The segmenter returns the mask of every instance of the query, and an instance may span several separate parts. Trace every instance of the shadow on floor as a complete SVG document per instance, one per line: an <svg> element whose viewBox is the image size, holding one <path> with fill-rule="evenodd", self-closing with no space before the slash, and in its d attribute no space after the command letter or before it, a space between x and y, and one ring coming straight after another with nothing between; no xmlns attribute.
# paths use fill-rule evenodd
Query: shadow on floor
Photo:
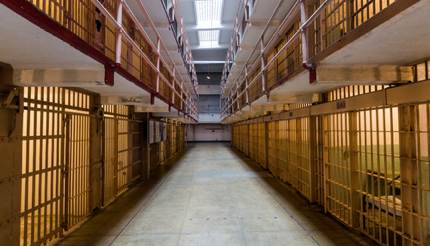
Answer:
<svg viewBox="0 0 430 246"><path fill-rule="evenodd" d="M64 237L57 241L54 245L110 245L134 218L152 198L156 193L158 189L163 183L168 175L174 172L179 166L180 162L184 157L184 153L167 162L166 164L158 166L157 169L153 170L149 179L136 184L127 191L122 194L113 202L106 207L94 212L89 218L74 230L67 232ZM189 151L195 146L189 143L187 151Z"/></svg>
<svg viewBox="0 0 430 246"><path fill-rule="evenodd" d="M283 182L274 176L268 171L236 149L231 146L230 151L238 156L242 160L244 165L259 175L260 181L265 189L292 218L305 230L311 235L316 244L321 245L374 245L373 241L358 232L346 226L337 220L331 215L324 212L323 208L316 204L312 204L307 200L296 190L290 185Z"/></svg>

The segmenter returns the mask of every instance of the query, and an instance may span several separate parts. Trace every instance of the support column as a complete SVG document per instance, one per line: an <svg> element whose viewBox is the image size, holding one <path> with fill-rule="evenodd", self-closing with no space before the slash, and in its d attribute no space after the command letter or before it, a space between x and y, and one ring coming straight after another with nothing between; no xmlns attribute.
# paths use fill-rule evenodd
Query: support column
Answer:
<svg viewBox="0 0 430 246"><path fill-rule="evenodd" d="M161 74L160 67L160 41L161 40L157 39L157 58L156 65L157 69L156 86L156 92L159 93L160 93L160 72Z"/></svg>
<svg viewBox="0 0 430 246"><path fill-rule="evenodd" d="M265 161L264 165L267 170L269 167L269 122L265 121L263 122L264 126L264 137L265 157ZM276 173L272 173L275 175L276 177Z"/></svg>
<svg viewBox="0 0 430 246"><path fill-rule="evenodd" d="M116 50L115 54L116 56L116 60L115 60L117 64L121 64L122 48L122 33L120 28L118 28L116 32ZM123 4L122 1L118 1L117 13L116 20L118 26L121 27L122 27L123 8Z"/></svg>
<svg viewBox="0 0 430 246"><path fill-rule="evenodd" d="M104 172L103 165L104 167L103 144L104 131L103 120L103 111L101 107L100 95L92 95L90 98L91 111L90 124L90 202L90 209L93 210L99 208L103 205L103 194Z"/></svg>
<svg viewBox="0 0 430 246"><path fill-rule="evenodd" d="M248 77L248 67L249 66L245 65L245 87L246 85L245 89L246 101L246 105L250 105L249 95L248 88L249 84Z"/></svg>
<svg viewBox="0 0 430 246"><path fill-rule="evenodd" d="M0 213L0 241L2 245L19 245L20 241L20 217L21 187L20 189L21 182L22 150L22 136L23 96L22 89L14 88L0 88L0 100L1 104L0 111L0 154L1 158L0 171L0 194L1 198ZM4 79L0 70L0 83L5 83Z"/></svg>
<svg viewBox="0 0 430 246"><path fill-rule="evenodd" d="M263 40L261 40L260 43L260 53L261 59L260 57L261 67L261 75L262 91L264 95L265 93L268 97L268 91L266 79L266 62L264 56L264 52L265 46Z"/></svg>
<svg viewBox="0 0 430 246"><path fill-rule="evenodd" d="M311 192L310 197L310 203L314 202L318 200L318 180L317 176L318 164L318 152L317 133L318 135L317 128L317 123L318 117L316 116L310 116L309 119L309 143L308 147L310 151L310 191Z"/></svg>
<svg viewBox="0 0 430 246"><path fill-rule="evenodd" d="M308 37L308 33L306 28L305 28L301 30L301 38L302 54L303 64L308 65L309 54ZM307 20L307 11L306 0L301 0L300 3L300 22L302 26Z"/></svg>
<svg viewBox="0 0 430 246"><path fill-rule="evenodd" d="M144 140L143 139L142 159L143 157L142 177L144 177L144 179L149 179L150 177L150 142L149 135L150 137L149 120L149 114L145 112L143 118L142 116L143 121L142 128Z"/></svg>

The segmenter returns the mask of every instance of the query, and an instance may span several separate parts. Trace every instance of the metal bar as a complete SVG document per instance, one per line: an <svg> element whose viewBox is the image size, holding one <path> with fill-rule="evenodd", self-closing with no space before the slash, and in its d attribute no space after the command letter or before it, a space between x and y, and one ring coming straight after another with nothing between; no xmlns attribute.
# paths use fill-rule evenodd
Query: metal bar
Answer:
<svg viewBox="0 0 430 246"><path fill-rule="evenodd" d="M118 1L117 11L116 26L117 24L116 37L116 49L115 53L116 57L115 62L119 64L121 63L122 43L122 35L123 29L124 31L122 24L123 20L123 1L121 0ZM96 0L96 2L100 2L97 0Z"/></svg>

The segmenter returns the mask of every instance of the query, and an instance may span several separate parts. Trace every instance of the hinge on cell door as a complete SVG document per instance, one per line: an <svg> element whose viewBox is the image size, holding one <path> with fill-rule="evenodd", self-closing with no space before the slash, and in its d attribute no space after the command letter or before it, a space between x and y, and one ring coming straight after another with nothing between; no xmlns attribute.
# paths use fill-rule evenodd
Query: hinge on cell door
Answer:
<svg viewBox="0 0 430 246"><path fill-rule="evenodd" d="M68 175L69 169L67 166L64 166L61 170L62 175L65 177Z"/></svg>
<svg viewBox="0 0 430 246"><path fill-rule="evenodd" d="M1 106L1 109L14 110L15 112L12 116L13 118L11 122L7 131L7 136L0 139L0 141L4 142L8 142L11 141L11 137L16 128L17 115L19 114L20 108L20 92L19 88L13 88L12 90L8 92L7 96L2 97L0 108Z"/></svg>
<svg viewBox="0 0 430 246"><path fill-rule="evenodd" d="M65 222L62 222L61 224L61 228L63 228L66 232L68 229L68 225L67 224L69 223Z"/></svg>
<svg viewBox="0 0 430 246"><path fill-rule="evenodd" d="M63 119L64 126L69 123L71 119L71 115L69 114L65 114L64 118Z"/></svg>
<svg viewBox="0 0 430 246"><path fill-rule="evenodd" d="M17 88L13 88L4 99L1 104L2 109L3 108L10 109L14 109L19 110L19 89ZM13 100L16 98L17 98L17 100Z"/></svg>
<svg viewBox="0 0 430 246"><path fill-rule="evenodd" d="M93 117L97 120L97 124L96 133L98 134L102 131L103 127L104 110L103 109L100 105L99 107L95 107L93 108L91 113L92 117Z"/></svg>

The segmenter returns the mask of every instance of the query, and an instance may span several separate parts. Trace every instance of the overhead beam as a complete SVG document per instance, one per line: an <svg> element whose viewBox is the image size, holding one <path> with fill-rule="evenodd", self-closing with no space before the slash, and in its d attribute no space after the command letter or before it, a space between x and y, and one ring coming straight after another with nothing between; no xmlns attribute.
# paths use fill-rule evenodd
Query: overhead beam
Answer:
<svg viewBox="0 0 430 246"><path fill-rule="evenodd" d="M353 66L320 66L316 68L317 83L336 84L343 85L374 84L386 84L396 82L406 82L413 81L414 75L412 67L408 66L383 65L381 66L359 66L355 65Z"/></svg>
<svg viewBox="0 0 430 246"><path fill-rule="evenodd" d="M191 46L191 49L194 50L206 50L223 49L228 49L229 47L229 45L225 44L217 44L211 47L209 47L198 45Z"/></svg>
<svg viewBox="0 0 430 246"><path fill-rule="evenodd" d="M96 86L105 85L105 70L96 70L74 69L14 69L11 83L15 85L26 86L56 86L79 87Z"/></svg>
<svg viewBox="0 0 430 246"><path fill-rule="evenodd" d="M188 32L193 31L198 31L215 30L230 30L234 29L234 24L232 23L225 23L215 26L207 27L209 26L197 25L186 25L185 28Z"/></svg>
<svg viewBox="0 0 430 246"><path fill-rule="evenodd" d="M145 113L149 112L158 113L168 113L169 111L169 106L162 106L150 105L146 105L144 106L136 106L135 108L135 112L140 113Z"/></svg>
<svg viewBox="0 0 430 246"><path fill-rule="evenodd" d="M225 64L225 61L216 61L204 60L206 61L200 60L196 60L191 63L196 64Z"/></svg>
<svg viewBox="0 0 430 246"><path fill-rule="evenodd" d="M101 103L111 105L111 104L130 105L142 106L142 105L146 106L150 106L151 105L151 101L150 96L129 97L118 96L102 96L101 99Z"/></svg>

